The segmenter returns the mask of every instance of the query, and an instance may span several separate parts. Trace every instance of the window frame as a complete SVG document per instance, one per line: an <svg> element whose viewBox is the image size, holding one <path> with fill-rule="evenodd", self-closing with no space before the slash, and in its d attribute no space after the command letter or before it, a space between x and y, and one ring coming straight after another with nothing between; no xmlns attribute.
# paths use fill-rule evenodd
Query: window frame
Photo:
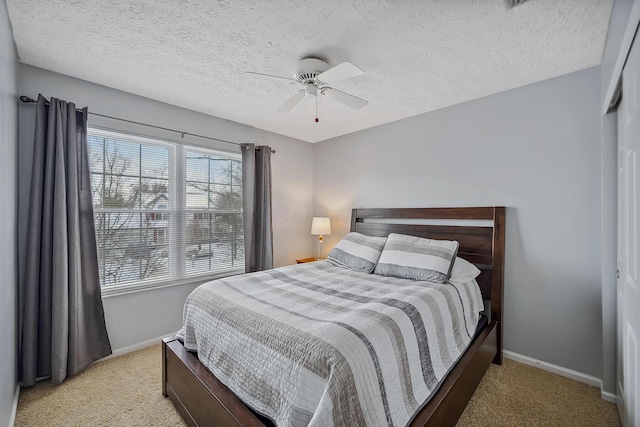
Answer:
<svg viewBox="0 0 640 427"><path fill-rule="evenodd" d="M188 244L185 238L186 230L186 217L195 211L199 214L214 215L218 213L229 213L231 210L197 209L187 207L186 202L187 181L186 170L186 151L200 151L242 162L242 156L240 152L223 150L219 148L148 135L139 134L124 130L117 130L89 124L87 136L94 135L105 138L109 137L137 143L164 147L169 149L168 171L167 176L169 197L167 209L160 211L156 209L145 209L141 205L139 209L97 208L92 204L94 222L97 214L113 213L154 214L168 214L170 223L167 228L169 236L167 244L168 250L168 277L131 282L120 284L100 285L102 297L107 297L152 289L156 289L187 284L199 284L215 279L245 273L244 261L238 267L222 270L217 270L191 274L187 274L186 264L187 258L178 256L185 251ZM232 213L242 214L243 210L238 211L232 210ZM92 180L95 172L91 171Z"/></svg>

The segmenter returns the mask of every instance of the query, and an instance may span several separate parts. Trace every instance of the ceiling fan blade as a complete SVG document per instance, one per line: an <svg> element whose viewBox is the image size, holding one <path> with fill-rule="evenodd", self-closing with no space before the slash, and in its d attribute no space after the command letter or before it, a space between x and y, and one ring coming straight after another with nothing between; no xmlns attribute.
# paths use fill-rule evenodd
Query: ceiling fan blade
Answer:
<svg viewBox="0 0 640 427"><path fill-rule="evenodd" d="M340 81L359 76L364 74L364 72L356 66L349 62L344 62L318 75L316 79L324 83L331 84Z"/></svg>
<svg viewBox="0 0 640 427"><path fill-rule="evenodd" d="M322 92L329 96L335 100L355 109L360 109L367 105L369 102L363 99L339 90L331 88L324 88Z"/></svg>
<svg viewBox="0 0 640 427"><path fill-rule="evenodd" d="M282 104L276 111L279 112L290 112L305 96L305 92L303 91L299 91Z"/></svg>
<svg viewBox="0 0 640 427"><path fill-rule="evenodd" d="M245 71L244 74L249 74L261 76L265 76L267 77L281 79L296 82L298 83L299 81L294 79L285 77L267 74L255 72L247 71Z"/></svg>

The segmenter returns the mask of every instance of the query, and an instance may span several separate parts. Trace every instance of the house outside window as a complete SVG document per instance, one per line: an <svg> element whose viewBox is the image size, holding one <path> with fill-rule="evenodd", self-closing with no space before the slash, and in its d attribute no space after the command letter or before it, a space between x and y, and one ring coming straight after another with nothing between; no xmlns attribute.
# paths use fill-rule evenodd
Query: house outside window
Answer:
<svg viewBox="0 0 640 427"><path fill-rule="evenodd" d="M242 206L242 168L240 155L131 135L91 128L88 133L94 212L101 285L105 294L183 282L189 279L206 279L244 271L244 252Z"/></svg>

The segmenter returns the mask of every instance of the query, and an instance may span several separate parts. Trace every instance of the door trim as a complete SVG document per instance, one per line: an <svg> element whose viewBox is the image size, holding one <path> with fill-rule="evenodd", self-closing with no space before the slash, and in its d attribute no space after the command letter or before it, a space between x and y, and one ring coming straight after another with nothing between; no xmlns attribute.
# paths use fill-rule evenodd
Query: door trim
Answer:
<svg viewBox="0 0 640 427"><path fill-rule="evenodd" d="M607 114L610 110L611 104L614 100L616 93L616 89L621 78L623 68L631 48L638 26L640 23L640 1L635 0L632 6L627 24L613 70L605 95L602 107L602 113Z"/></svg>

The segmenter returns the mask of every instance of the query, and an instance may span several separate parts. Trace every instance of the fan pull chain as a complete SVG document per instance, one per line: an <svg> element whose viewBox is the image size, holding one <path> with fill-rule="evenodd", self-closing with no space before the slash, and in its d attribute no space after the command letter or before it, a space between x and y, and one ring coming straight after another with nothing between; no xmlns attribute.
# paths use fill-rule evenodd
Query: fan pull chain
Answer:
<svg viewBox="0 0 640 427"><path fill-rule="evenodd" d="M316 93L316 113L315 122L317 123L319 122L318 113L318 95L320 94Z"/></svg>

